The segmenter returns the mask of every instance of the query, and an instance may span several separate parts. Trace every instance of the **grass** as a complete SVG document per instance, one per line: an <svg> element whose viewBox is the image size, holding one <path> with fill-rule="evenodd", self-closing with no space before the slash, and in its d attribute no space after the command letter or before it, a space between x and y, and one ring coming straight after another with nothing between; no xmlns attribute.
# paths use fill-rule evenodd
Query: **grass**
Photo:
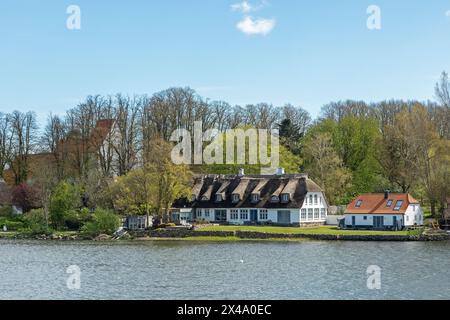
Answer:
<svg viewBox="0 0 450 320"><path fill-rule="evenodd" d="M206 236L201 236L197 237L173 238L150 238L147 240L166 241L181 241L204 242L243 242L241 241L248 242L275 242L273 241L280 242L299 242L308 241L307 239L297 238L291 238L293 239L285 238L279 238L257 239L246 239L232 236L228 237Z"/></svg>
<svg viewBox="0 0 450 320"><path fill-rule="evenodd" d="M306 227L301 228L295 227L286 227L264 226L210 226L199 229L199 231L240 231L261 232L268 233L291 234L310 234L333 235L402 235L409 235L408 231L384 231L362 230L341 230L334 226Z"/></svg>

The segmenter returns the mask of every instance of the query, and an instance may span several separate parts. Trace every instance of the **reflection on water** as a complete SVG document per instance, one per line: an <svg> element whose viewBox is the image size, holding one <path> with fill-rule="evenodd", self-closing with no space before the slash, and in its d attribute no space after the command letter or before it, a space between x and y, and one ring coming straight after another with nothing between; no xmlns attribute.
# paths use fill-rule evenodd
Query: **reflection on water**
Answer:
<svg viewBox="0 0 450 320"><path fill-rule="evenodd" d="M450 299L450 289L445 275L450 266L450 242L428 243L422 242L272 242L204 243L167 241L120 243L65 242L14 241L0 240L0 299L389 299ZM369 265L381 266L381 290L369 290L366 285L367 279L366 270ZM81 290L69 290L65 282L70 275L65 271L72 264L81 268Z"/></svg>

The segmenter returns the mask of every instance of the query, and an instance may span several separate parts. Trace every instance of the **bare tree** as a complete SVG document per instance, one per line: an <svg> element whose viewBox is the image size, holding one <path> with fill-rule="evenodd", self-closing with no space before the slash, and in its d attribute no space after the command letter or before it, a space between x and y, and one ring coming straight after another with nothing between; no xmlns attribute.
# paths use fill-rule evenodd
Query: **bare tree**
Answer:
<svg viewBox="0 0 450 320"><path fill-rule="evenodd" d="M10 163L12 159L13 147L13 137L11 127L11 119L10 115L0 113L0 177L3 177L3 173L8 163Z"/></svg>
<svg viewBox="0 0 450 320"><path fill-rule="evenodd" d="M14 157L11 162L10 165L15 177L15 182L17 185L27 180L29 170L28 165L28 158L35 146L37 127L35 114L32 112L23 113L19 111L14 111L11 115L11 126L10 128L13 139L13 149Z"/></svg>
<svg viewBox="0 0 450 320"><path fill-rule="evenodd" d="M117 160L117 166L116 171L119 176L124 175L130 171L133 167L137 165L139 149L139 118L139 114L145 100L141 98L135 97L131 99L120 94L116 96L115 127L117 133L114 137L115 141L113 144L114 149Z"/></svg>
<svg viewBox="0 0 450 320"><path fill-rule="evenodd" d="M65 163L66 155L61 147L61 143L66 137L67 133L67 129L63 119L59 116L50 114L43 134L41 138L44 149L51 153L53 156L56 169L56 174L58 181L64 178L65 167Z"/></svg>
<svg viewBox="0 0 450 320"><path fill-rule="evenodd" d="M446 72L442 72L440 82L437 83L435 87L435 93L437 98L440 103L448 108L450 108L450 84L449 80L448 75Z"/></svg>

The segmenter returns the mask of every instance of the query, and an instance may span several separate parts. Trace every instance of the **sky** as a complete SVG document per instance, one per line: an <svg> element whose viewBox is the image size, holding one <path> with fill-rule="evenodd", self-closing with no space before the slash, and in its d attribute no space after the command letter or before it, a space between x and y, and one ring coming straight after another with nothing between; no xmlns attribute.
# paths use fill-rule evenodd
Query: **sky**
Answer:
<svg viewBox="0 0 450 320"><path fill-rule="evenodd" d="M70 0L1 0L0 5L0 112L33 110L42 122L50 112L61 115L68 109L74 107L90 94L150 94L175 86L189 86L206 99L226 101L233 105L266 102L279 106L288 103L305 108L314 116L318 115L322 106L328 102L349 99L360 99L369 102L391 99L434 100L434 86L443 70L450 71L450 0L423 1L419 0L310 0L248 0ZM380 29L368 29L367 20L373 18L373 11L367 11L372 4L379 8ZM80 8L80 29L68 29L75 26L70 5Z"/></svg>

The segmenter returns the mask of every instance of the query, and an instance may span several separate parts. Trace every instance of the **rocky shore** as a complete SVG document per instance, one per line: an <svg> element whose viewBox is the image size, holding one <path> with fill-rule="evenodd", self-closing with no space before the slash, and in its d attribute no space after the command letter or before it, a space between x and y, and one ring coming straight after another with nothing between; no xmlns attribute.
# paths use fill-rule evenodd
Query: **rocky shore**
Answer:
<svg viewBox="0 0 450 320"><path fill-rule="evenodd" d="M142 231L130 232L119 240L136 240L169 239L202 238L232 238L254 240L286 239L287 240L301 239L323 241L441 241L450 240L450 235L445 232L426 232L420 235L350 235L340 234L336 235L326 234L302 234L280 233L271 233L248 231L212 231L192 230L181 228L169 228L165 229L160 229L149 231ZM114 240L111 236L102 234L94 238L90 238L77 234L64 235L64 234L41 235L13 234L8 235L0 233L0 238L15 239L55 240L68 241L82 240L99 241L109 241Z"/></svg>

